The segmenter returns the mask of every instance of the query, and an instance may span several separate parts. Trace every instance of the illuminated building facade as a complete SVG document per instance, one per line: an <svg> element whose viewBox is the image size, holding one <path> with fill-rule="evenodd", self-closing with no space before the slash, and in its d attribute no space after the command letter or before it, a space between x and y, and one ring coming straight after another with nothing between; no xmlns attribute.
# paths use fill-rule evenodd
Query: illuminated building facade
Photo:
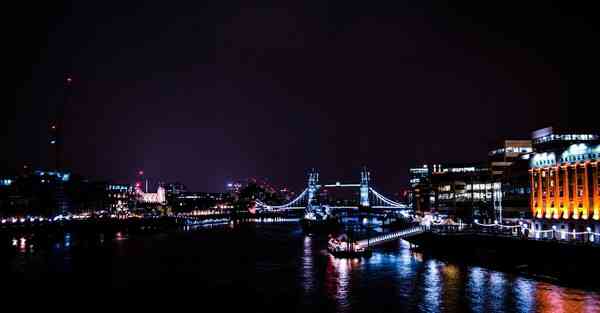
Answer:
<svg viewBox="0 0 600 313"><path fill-rule="evenodd" d="M494 181L501 183L501 192L497 192L494 203L494 207L496 214L497 220L501 221L505 219L528 219L532 217L530 211L530 192L529 167L529 160L530 154L524 154L519 158L512 161L509 166L503 168L500 175L492 173Z"/></svg>
<svg viewBox="0 0 600 313"><path fill-rule="evenodd" d="M138 198L138 201L148 204L166 204L166 192L164 188L165 187L159 186L156 193L153 193L143 192L139 186L140 185L136 185L136 187L135 192Z"/></svg>
<svg viewBox="0 0 600 313"><path fill-rule="evenodd" d="M410 189L413 208L418 212L427 212L431 211L446 215L463 220L469 220L476 218L483 220L493 220L494 202L500 191L500 183L493 181L490 169L485 163L466 163L464 164L436 164L413 168L409 169Z"/></svg>
<svg viewBox="0 0 600 313"><path fill-rule="evenodd" d="M429 182L430 175L430 171L429 166L425 164L421 167L415 167L409 169L409 182L410 188L408 192L408 205L418 212L424 212L430 209L430 204L434 198L431 194L431 190Z"/></svg>
<svg viewBox="0 0 600 313"><path fill-rule="evenodd" d="M598 171L600 155L600 135L588 132L559 132L551 128L546 128L533 133L534 153L530 160L530 167L529 171L531 191L530 196L530 206L532 214L536 220L536 227L542 229L550 225L571 231L576 229L580 230L589 227L599 228L597 223L600 219L600 183Z"/></svg>
<svg viewBox="0 0 600 313"><path fill-rule="evenodd" d="M431 189L434 195L433 203L431 205L436 211L459 219L468 220L473 218L477 218L481 220L494 220L493 203L496 195L495 191L500 190L500 184L493 181L489 167L483 164L463 164L449 165L435 164L432 166L431 179Z"/></svg>
<svg viewBox="0 0 600 313"><path fill-rule="evenodd" d="M409 171L409 182L411 186L415 186L425 181L429 178L429 174L430 174L428 165L423 165L422 167L410 168Z"/></svg>
<svg viewBox="0 0 600 313"><path fill-rule="evenodd" d="M510 167L513 163L521 158L525 155L527 155L533 152L532 141L530 140L504 140L499 148L493 150L488 153L488 158L490 162L490 167L494 176L502 176L506 168Z"/></svg>
<svg viewBox="0 0 600 313"><path fill-rule="evenodd" d="M545 153L535 154L531 161L530 177L532 189L531 196L532 212L536 218L571 219L584 219L592 218L596 220L600 220L600 199L598 173L598 164L600 157L600 145L590 146L582 143L572 145L558 156L553 153Z"/></svg>
<svg viewBox="0 0 600 313"><path fill-rule="evenodd" d="M105 188L106 188L107 205L107 209L112 212L119 212L128 210L130 208L130 204L134 201L135 197L134 189L131 185L127 184L107 184Z"/></svg>
<svg viewBox="0 0 600 313"><path fill-rule="evenodd" d="M500 183L500 188L494 189L494 202L493 202L496 220L501 221L505 218L529 218L529 177L528 173L529 163L529 158L533 150L532 144L531 140L513 140L504 140L493 150L488 153L488 162L491 172L492 178L494 183Z"/></svg>

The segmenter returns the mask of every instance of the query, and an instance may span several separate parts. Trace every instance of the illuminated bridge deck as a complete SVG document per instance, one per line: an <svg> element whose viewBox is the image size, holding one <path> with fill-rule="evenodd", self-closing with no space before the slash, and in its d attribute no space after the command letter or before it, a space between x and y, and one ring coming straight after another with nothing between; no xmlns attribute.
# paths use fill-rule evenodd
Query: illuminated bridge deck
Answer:
<svg viewBox="0 0 600 313"><path fill-rule="evenodd" d="M370 238L361 240L356 243L362 246L371 246L399 239L408 237L422 233L425 230L420 226L417 226L409 228L400 231L388 233Z"/></svg>

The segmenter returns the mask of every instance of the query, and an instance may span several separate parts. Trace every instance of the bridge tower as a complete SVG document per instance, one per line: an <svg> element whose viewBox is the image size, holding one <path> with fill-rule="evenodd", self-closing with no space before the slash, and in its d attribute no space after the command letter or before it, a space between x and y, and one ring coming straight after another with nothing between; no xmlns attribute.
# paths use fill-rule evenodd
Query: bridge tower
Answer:
<svg viewBox="0 0 600 313"><path fill-rule="evenodd" d="M363 206L369 206L369 188L370 174L365 166L362 170L361 172L360 191L360 205Z"/></svg>
<svg viewBox="0 0 600 313"><path fill-rule="evenodd" d="M309 173L308 184L308 205L312 204L315 199L315 195L318 188L318 179L319 175L317 171L313 168Z"/></svg>

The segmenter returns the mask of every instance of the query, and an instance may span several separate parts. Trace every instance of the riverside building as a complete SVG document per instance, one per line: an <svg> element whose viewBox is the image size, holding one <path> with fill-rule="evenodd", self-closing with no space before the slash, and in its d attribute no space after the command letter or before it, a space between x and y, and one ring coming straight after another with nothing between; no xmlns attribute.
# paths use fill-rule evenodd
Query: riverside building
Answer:
<svg viewBox="0 0 600 313"><path fill-rule="evenodd" d="M531 191L530 196L530 205L534 227L538 230L556 229L562 232L582 232L589 231L600 232L600 180L598 171L600 155L600 136L597 131L573 130L561 130L550 127L533 132L532 137L534 153L530 159L530 166L529 171Z"/></svg>

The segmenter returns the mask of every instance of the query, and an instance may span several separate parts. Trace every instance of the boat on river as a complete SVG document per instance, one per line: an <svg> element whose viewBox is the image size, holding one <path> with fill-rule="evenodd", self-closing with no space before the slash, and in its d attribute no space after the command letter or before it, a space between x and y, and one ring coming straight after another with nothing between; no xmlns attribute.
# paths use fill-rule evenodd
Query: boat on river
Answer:
<svg viewBox="0 0 600 313"><path fill-rule="evenodd" d="M337 237L331 237L328 242L328 246L327 251L335 257L342 258L348 258L367 257L372 255L372 251L368 245L362 245L348 237L345 233Z"/></svg>

